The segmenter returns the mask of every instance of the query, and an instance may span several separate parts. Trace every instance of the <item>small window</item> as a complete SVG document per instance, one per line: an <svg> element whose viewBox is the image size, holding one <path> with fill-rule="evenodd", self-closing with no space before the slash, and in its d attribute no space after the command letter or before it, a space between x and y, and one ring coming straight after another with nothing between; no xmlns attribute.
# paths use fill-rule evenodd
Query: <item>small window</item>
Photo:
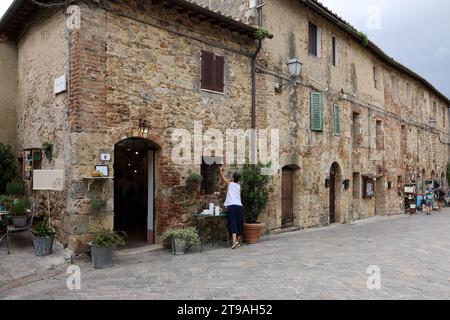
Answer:
<svg viewBox="0 0 450 320"><path fill-rule="evenodd" d="M202 51L202 55L201 80L201 89L224 93L224 62L225 61L223 56L218 56L213 53L205 51Z"/></svg>
<svg viewBox="0 0 450 320"><path fill-rule="evenodd" d="M376 123L376 149L379 150L384 150L384 139L382 125L382 121L377 120Z"/></svg>
<svg viewBox="0 0 450 320"><path fill-rule="evenodd" d="M334 131L335 135L340 135L340 107L336 105L335 107L334 105Z"/></svg>
<svg viewBox="0 0 450 320"><path fill-rule="evenodd" d="M446 112L447 112L445 108L443 108L443 119L442 117L443 121L442 119L443 123L443 127L446 128Z"/></svg>
<svg viewBox="0 0 450 320"><path fill-rule="evenodd" d="M322 94L318 92L312 92L311 95L311 130L314 131L323 131L323 107Z"/></svg>
<svg viewBox="0 0 450 320"><path fill-rule="evenodd" d="M360 173L353 173L353 199L355 199L356 200L361 198L361 178Z"/></svg>
<svg viewBox="0 0 450 320"><path fill-rule="evenodd" d="M332 37L332 60L333 66L338 66L339 60L339 47L338 42L336 38L337 37Z"/></svg>
<svg viewBox="0 0 450 320"><path fill-rule="evenodd" d="M201 174L203 179L202 180L201 185L202 193L209 195L213 194L218 191L218 179L217 166L219 166L215 163L211 164L210 165L211 161L205 161L205 158L203 158L201 166Z"/></svg>
<svg viewBox="0 0 450 320"><path fill-rule="evenodd" d="M370 199L374 197L374 182L372 178L368 177L363 177L363 198L366 199Z"/></svg>
<svg viewBox="0 0 450 320"><path fill-rule="evenodd" d="M309 22L308 26L309 32L309 44L308 48L309 54L319 57L320 55L320 43L321 39L320 34L320 30L318 26L310 22Z"/></svg>
<svg viewBox="0 0 450 320"><path fill-rule="evenodd" d="M375 67L373 67L373 74L374 86L377 90L379 88L378 77L378 69Z"/></svg>

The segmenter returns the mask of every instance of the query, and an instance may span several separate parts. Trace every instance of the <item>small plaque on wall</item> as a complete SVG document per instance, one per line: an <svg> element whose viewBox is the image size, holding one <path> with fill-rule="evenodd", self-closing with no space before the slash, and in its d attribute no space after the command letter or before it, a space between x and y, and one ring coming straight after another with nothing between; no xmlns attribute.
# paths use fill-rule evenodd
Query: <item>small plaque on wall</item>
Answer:
<svg viewBox="0 0 450 320"><path fill-rule="evenodd" d="M64 75L60 77L59 77L54 80L54 93L55 95L66 91L67 89L67 85L66 76Z"/></svg>

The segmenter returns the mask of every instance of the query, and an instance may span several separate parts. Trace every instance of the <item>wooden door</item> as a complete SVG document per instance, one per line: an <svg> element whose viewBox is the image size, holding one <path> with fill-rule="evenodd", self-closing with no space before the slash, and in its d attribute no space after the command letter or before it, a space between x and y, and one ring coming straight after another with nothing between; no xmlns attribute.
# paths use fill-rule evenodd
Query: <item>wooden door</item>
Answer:
<svg viewBox="0 0 450 320"><path fill-rule="evenodd" d="M336 172L334 168L335 167L333 167L330 174L330 193L329 200L330 204L329 205L330 223L335 223L336 221Z"/></svg>
<svg viewBox="0 0 450 320"><path fill-rule="evenodd" d="M293 199L293 189L294 175L294 171L290 169L283 169L282 176L282 223L283 227L287 227L292 226L293 222L294 211L293 204L294 206Z"/></svg>

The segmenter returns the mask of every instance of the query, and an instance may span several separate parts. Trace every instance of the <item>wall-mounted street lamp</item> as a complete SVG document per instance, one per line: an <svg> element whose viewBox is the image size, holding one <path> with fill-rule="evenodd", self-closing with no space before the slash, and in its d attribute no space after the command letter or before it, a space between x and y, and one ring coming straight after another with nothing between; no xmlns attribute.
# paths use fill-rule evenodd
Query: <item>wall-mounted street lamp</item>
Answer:
<svg viewBox="0 0 450 320"><path fill-rule="evenodd" d="M139 122L139 128L141 133L144 134L148 134L150 130L150 126L146 120L142 119L140 119Z"/></svg>
<svg viewBox="0 0 450 320"><path fill-rule="evenodd" d="M300 80L298 80L301 74L303 64L297 59L295 57L294 59L290 59L287 64L290 77L289 81L288 81L284 83L280 83L276 88L276 92L281 93L286 87L290 85L294 86L298 85L299 81Z"/></svg>

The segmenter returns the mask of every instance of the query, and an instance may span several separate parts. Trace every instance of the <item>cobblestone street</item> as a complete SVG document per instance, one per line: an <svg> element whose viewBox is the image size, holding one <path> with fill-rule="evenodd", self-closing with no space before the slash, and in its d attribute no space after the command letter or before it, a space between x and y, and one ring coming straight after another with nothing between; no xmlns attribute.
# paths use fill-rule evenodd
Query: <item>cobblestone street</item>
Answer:
<svg viewBox="0 0 450 320"><path fill-rule="evenodd" d="M346 225L335 225L324 229L281 234L267 237L258 245L244 246L234 251L224 248L214 250L210 249L201 254L196 250L185 256L174 256L162 250L137 255L119 257L114 268L105 270L95 270L86 262L75 262L82 270L81 290L67 290L66 285L67 274L63 274L13 289L0 291L0 299L435 299L448 299L450 295L450 209L428 216L421 215L379 218ZM381 290L367 290L368 266L377 265L381 270Z"/></svg>

